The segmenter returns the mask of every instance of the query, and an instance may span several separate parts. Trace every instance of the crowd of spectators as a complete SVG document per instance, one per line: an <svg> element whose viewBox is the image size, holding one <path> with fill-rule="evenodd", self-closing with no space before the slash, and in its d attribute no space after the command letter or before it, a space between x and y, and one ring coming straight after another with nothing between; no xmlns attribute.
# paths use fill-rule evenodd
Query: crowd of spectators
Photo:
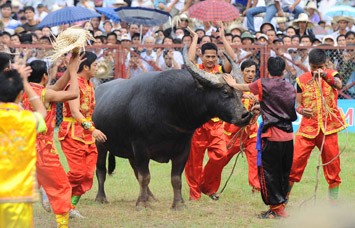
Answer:
<svg viewBox="0 0 355 228"><path fill-rule="evenodd" d="M65 67L65 56L54 63L48 58L49 52L42 48L30 48L12 47L21 44L33 44L50 45L54 37L70 25L38 28L38 24L50 13L61 8L74 5L86 7L94 11L96 7L116 7L136 6L159 9L171 13L172 20L160 26L152 27L129 24L123 22L117 23L104 16L75 24L91 31L95 40L92 45L113 45L122 44L124 52L122 56L123 73L125 77L135 77L143 72L156 70L179 69L183 68L182 44L190 45L192 40L187 27L191 28L199 35L199 45L209 42L222 43L220 36L218 23L202 22L188 17L188 8L197 1L190 0L81 0L77 1L67 0L15 0L11 1L1 0L0 41L0 51L13 53L15 60L23 64L39 59L46 61L50 66L55 78L59 78ZM226 26L225 36L227 41L234 47L236 58L239 63L246 59L252 59L259 64L261 60L260 47L269 47L269 56L281 56L287 60L286 72L284 76L294 83L296 77L309 69L308 60L308 53L311 47L321 45L329 47L328 54L328 66L339 71L344 85L349 87L348 93L353 99L355 95L355 87L350 85L355 82L355 28L353 18L343 16L330 18L322 15L325 5L350 4L345 1L320 1L286 0L279 1L271 0L250 0L246 1L232 0L232 4L240 10L242 16ZM107 62L109 66L114 66L113 62L117 61L115 53L116 49L98 48L94 52L99 56L99 60ZM220 62L225 61L222 53L223 45L220 45ZM263 11L262 23L257 23ZM110 74L102 77L114 76L111 69ZM161 45L158 49L150 45ZM200 62L197 51L196 62Z"/></svg>

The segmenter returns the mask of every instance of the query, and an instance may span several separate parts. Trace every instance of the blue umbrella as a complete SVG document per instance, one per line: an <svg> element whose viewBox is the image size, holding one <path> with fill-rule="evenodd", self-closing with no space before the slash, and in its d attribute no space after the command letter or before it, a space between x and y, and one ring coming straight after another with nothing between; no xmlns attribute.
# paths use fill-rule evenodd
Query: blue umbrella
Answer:
<svg viewBox="0 0 355 228"><path fill-rule="evenodd" d="M344 16L355 17L355 7L352 7L348 5L336 5L338 6L333 6L323 12L323 16L327 17Z"/></svg>
<svg viewBox="0 0 355 228"><path fill-rule="evenodd" d="M59 10L57 10L48 14L42 21L38 26L39 28L44 27L49 27L61 25L66 24L70 24L75 22L88 20L92 18L98 17L102 16L100 14L96 12L83 7L77 6L73 7L66 7Z"/></svg>
<svg viewBox="0 0 355 228"><path fill-rule="evenodd" d="M115 10L119 16L120 20L130 24L134 24L150 26L157 26L163 24L169 20L170 14L164 11L154 9L139 7L122 7L115 9Z"/></svg>
<svg viewBox="0 0 355 228"><path fill-rule="evenodd" d="M98 12L102 14L108 18L109 19L116 23L117 23L121 20L120 19L118 15L115 11L114 8L102 7L99 7L95 8L97 12Z"/></svg>

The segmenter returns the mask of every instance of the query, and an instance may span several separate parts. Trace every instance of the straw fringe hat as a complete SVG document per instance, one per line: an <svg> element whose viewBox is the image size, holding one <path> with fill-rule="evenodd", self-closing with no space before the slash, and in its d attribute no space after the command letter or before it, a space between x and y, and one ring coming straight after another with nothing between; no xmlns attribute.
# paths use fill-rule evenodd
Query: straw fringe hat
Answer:
<svg viewBox="0 0 355 228"><path fill-rule="evenodd" d="M58 58L67 53L72 51L73 54L79 54L81 50L81 49L85 49L85 46L87 43L90 44L89 42L90 40L94 41L93 37L89 31L77 26L73 26L73 27L68 28L59 34L52 44L54 51L53 55L49 57L54 61L58 59Z"/></svg>

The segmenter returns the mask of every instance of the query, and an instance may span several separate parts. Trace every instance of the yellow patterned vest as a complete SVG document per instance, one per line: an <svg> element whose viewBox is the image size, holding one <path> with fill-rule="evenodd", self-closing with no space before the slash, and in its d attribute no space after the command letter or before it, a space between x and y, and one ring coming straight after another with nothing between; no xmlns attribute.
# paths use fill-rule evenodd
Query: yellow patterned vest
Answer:
<svg viewBox="0 0 355 228"><path fill-rule="evenodd" d="M36 136L37 122L34 113L30 111L23 110L17 105L13 103L0 103L0 203L33 202L36 198L36 178L35 174L36 152Z"/></svg>
<svg viewBox="0 0 355 228"><path fill-rule="evenodd" d="M310 72L306 72L298 78L296 80L299 86L302 90L302 101L301 105L305 108L309 108L313 110L313 114L311 118L307 118L303 117L298 131L296 135L301 135L307 138L314 138L318 135L320 130L326 135L332 134L340 131L346 128L345 118L338 108L337 106L338 92L322 79L319 82L319 83L314 80ZM327 74L332 74L333 77L337 72L327 69Z"/></svg>
<svg viewBox="0 0 355 228"><path fill-rule="evenodd" d="M75 120L72 116L69 105L69 101L64 102L63 109L63 121L59 127L58 138L61 141L65 139L69 134L73 140L79 141L85 144L94 144L95 142L91 132L89 130L85 130L78 121ZM79 110L87 120L87 121L91 121L91 119L95 106L94 86L91 82L87 80L83 77L78 77L79 90L80 98L80 106Z"/></svg>

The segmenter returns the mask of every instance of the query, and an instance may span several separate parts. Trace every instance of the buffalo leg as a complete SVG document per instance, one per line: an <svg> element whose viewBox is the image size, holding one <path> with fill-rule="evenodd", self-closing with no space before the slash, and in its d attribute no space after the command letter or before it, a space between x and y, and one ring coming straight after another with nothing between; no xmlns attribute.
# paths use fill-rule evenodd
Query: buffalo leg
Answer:
<svg viewBox="0 0 355 228"><path fill-rule="evenodd" d="M183 199L181 190L182 188L182 183L181 176L185 166L189 154L190 148L189 144L183 149L183 153L181 156L177 156L171 159L172 161L171 182L173 189L174 193L174 197L172 207L173 210L181 210L185 208L185 204Z"/></svg>
<svg viewBox="0 0 355 228"><path fill-rule="evenodd" d="M100 143L96 143L98 151L98 157L96 167L96 174L98 181L98 192L96 196L95 201L97 201L103 203L108 203L105 192L104 187L104 182L105 184L107 170L106 169L106 160L108 151L107 150L105 146L102 146L104 145Z"/></svg>
<svg viewBox="0 0 355 228"><path fill-rule="evenodd" d="M157 199L151 191L148 185L147 187L148 197L148 201L150 202L154 202L158 201ZM134 172L135 176L138 182L138 172L134 165L134 163L133 159L129 159L130 164Z"/></svg>

